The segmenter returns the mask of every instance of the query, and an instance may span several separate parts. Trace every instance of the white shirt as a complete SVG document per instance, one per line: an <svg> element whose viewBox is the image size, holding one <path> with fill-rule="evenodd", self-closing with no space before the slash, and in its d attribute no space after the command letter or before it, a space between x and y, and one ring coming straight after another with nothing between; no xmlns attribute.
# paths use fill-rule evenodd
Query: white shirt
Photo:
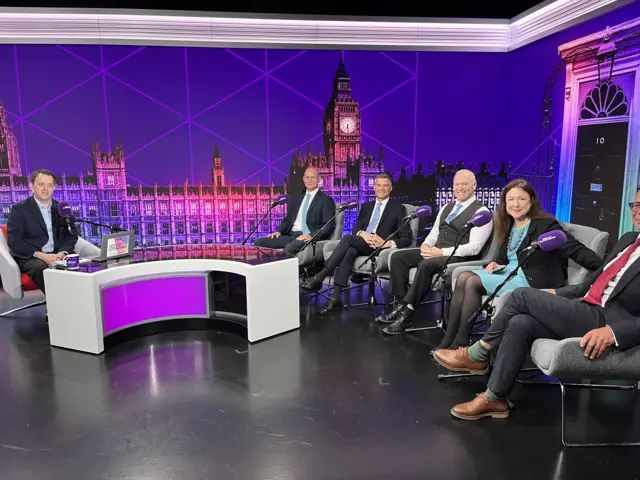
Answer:
<svg viewBox="0 0 640 480"><path fill-rule="evenodd" d="M302 223L302 219L303 209L305 202L307 194L310 194L310 197L307 208L307 212L313 201L315 196L319 190L319 188L317 188L309 193L308 190L305 194L305 197L303 197L301 205L299 209L294 223L292 228L292 232L303 232Z"/></svg>
<svg viewBox="0 0 640 480"><path fill-rule="evenodd" d="M492 231L493 225L493 220L481 227L475 227L470 230L469 242L458 247L455 254L458 257L464 257L475 256L479 254L487 241ZM433 248L438 241L440 220L444 209L443 207L439 212L435 220L434 226L429 234L425 239L423 243ZM466 210L476 199L475 195L461 203L463 207L457 214L456 217ZM453 253L453 247L442 248L443 257L447 257ZM483 210L490 211L485 207L481 207L478 211ZM457 200L454 209L458 204Z"/></svg>
<svg viewBox="0 0 640 480"><path fill-rule="evenodd" d="M367 231L371 219L375 213L376 208L378 207L378 203L382 203L382 206L380 208L380 214L376 223L373 227L372 232L375 233L378 226L382 218L390 197L387 197L384 201L380 201L377 199L375 200L374 207L368 221L365 230L358 231L357 235L364 231ZM395 241L391 241L391 248L395 248L396 244Z"/></svg>

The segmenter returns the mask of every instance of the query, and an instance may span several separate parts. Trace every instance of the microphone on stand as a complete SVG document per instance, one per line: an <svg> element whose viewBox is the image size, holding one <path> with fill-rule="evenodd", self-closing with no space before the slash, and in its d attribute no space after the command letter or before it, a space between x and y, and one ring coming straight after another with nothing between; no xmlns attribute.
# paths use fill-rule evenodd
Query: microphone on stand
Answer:
<svg viewBox="0 0 640 480"><path fill-rule="evenodd" d="M548 232L544 233L539 236L537 241L533 242L530 246L525 248L519 252L519 259L518 264L514 270L510 272L503 282L494 290L468 320L468 324L474 322L478 315L485 311L488 317L492 316L494 307L491 304L502 288L512 279L516 276L518 271L521 267L537 249L547 252L563 248L567 241L566 233L561 230L553 230Z"/></svg>
<svg viewBox="0 0 640 480"><path fill-rule="evenodd" d="M73 215L73 211L71 207L68 202L64 201L58 203L58 213L61 218L65 223L69 232L70 233L76 235L77 231L75 223L75 219Z"/></svg>
<svg viewBox="0 0 640 480"><path fill-rule="evenodd" d="M242 245L245 245L246 243L257 229L258 227L266 217L272 210L274 208L281 205L285 204L290 200L290 196L286 194L282 194L275 199L271 204L268 209L265 213L256 224L254 227L244 240L243 239Z"/></svg>
<svg viewBox="0 0 640 480"><path fill-rule="evenodd" d="M315 241L316 237L336 218L338 214L346 210L357 208L359 205L358 200L353 199L341 204L339 204L336 208L335 214L317 231L312 235L310 240L304 244L298 252L299 254L306 249L309 245L313 245L315 249ZM314 250L313 254L315 259L315 250Z"/></svg>
<svg viewBox="0 0 640 480"><path fill-rule="evenodd" d="M405 216L402 220L400 227L393 232L384 239L383 243L372 252L357 268L358 271L360 269L370 260L375 263L375 258L382 249L383 246L394 236L408 223L412 220L416 218L423 218L431 216L432 212L432 208L427 205L417 207L410 215ZM375 272L375 265L372 265L372 272Z"/></svg>

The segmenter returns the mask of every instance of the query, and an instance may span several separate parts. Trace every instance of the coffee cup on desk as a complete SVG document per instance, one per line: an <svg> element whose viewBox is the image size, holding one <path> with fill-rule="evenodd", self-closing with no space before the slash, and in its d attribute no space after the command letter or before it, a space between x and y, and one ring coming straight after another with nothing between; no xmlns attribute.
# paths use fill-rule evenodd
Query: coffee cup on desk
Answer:
<svg viewBox="0 0 640 480"><path fill-rule="evenodd" d="M70 254L65 257L67 270L78 270L79 268L79 255L77 254Z"/></svg>

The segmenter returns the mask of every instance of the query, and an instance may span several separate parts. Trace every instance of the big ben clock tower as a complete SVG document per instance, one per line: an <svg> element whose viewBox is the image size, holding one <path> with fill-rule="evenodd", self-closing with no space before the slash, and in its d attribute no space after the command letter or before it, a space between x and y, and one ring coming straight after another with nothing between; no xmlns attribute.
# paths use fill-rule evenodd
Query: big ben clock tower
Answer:
<svg viewBox="0 0 640 480"><path fill-rule="evenodd" d="M348 163L354 162L360 157L361 149L361 116L359 104L352 96L350 78L345 67L343 53L341 53L338 69L335 76L332 96L325 109L324 124L324 135L323 135L325 154L329 163L333 169L335 179L347 179Z"/></svg>

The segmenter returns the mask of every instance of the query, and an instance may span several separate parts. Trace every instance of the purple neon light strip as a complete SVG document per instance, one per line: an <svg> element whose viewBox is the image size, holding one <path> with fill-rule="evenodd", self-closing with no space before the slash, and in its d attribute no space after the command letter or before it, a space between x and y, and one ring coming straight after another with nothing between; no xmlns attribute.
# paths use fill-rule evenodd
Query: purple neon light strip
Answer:
<svg viewBox="0 0 640 480"><path fill-rule="evenodd" d="M269 78L275 81L284 87L301 97L320 109L324 110L325 107L322 106L316 102L300 92L280 80L274 76L268 75Z"/></svg>
<svg viewBox="0 0 640 480"><path fill-rule="evenodd" d="M214 108L220 104L241 92L252 85L265 78L265 75L262 75L227 95L213 104L207 107L203 110L190 118L193 120L199 117L213 108Z"/></svg>
<svg viewBox="0 0 640 480"><path fill-rule="evenodd" d="M238 59L244 63L255 69L264 75L265 71L264 70L252 63L240 55L234 52L233 50L229 49L225 49L226 52L231 55Z"/></svg>
<svg viewBox="0 0 640 480"><path fill-rule="evenodd" d="M236 144L229 140L216 133L204 126L197 122L192 121L193 125L194 125L225 142L226 143L242 152L254 159L268 166L268 165L265 161Z"/></svg>
<svg viewBox="0 0 640 480"><path fill-rule="evenodd" d="M288 173L285 172L276 167L272 166L270 166L270 170L271 169L275 170L284 176L288 176Z"/></svg>
<svg viewBox="0 0 640 480"><path fill-rule="evenodd" d="M360 109L361 112L365 110L379 101L398 90L417 78L414 75L413 77L408 79L390 90L376 98L374 100L363 106Z"/></svg>
<svg viewBox="0 0 640 480"><path fill-rule="evenodd" d="M188 57L187 48L184 48L184 57L185 79L186 95L187 105L188 127L189 149L190 161L190 165L191 183L194 184L194 159L193 155L192 134L191 116L190 101L190 87L189 76Z"/></svg>
<svg viewBox="0 0 640 480"><path fill-rule="evenodd" d="M91 153L84 150L80 148L44 129L32 123L27 120L23 120L23 125L26 124L45 134L83 154L87 156L91 157Z"/></svg>
<svg viewBox="0 0 640 480"><path fill-rule="evenodd" d="M105 74L104 65L103 47L104 46L100 45L100 60L101 64L102 86L103 98L105 114L106 131L107 137L107 141L109 149L111 149L110 122L108 110L108 105Z"/></svg>
<svg viewBox="0 0 640 480"><path fill-rule="evenodd" d="M365 136L369 138L375 142L381 145L386 149L403 159L408 163L411 164L412 160L397 151L364 131L361 131L362 136Z"/></svg>
<svg viewBox="0 0 640 480"><path fill-rule="evenodd" d="M270 128L269 97L269 76L265 76L265 99L266 125L267 155L268 177L268 181L270 185L272 183L271 178L271 157L270 134ZM265 62L265 69L268 70L268 53L267 49L264 50Z"/></svg>
<svg viewBox="0 0 640 480"><path fill-rule="evenodd" d="M278 162L292 154L296 152L300 147L301 146L296 146L276 159L277 160L272 161L272 165ZM300 145L305 145L322 136L324 132L321 132L301 143Z"/></svg>
<svg viewBox="0 0 640 480"><path fill-rule="evenodd" d="M516 172L526 163L528 159L532 156L547 142L547 138L545 138L542 143L538 146L523 160L520 163L517 167L513 169L511 173L515 173ZM562 128L562 125L558 125L553 131L550 136L550 137L555 134L556 132Z"/></svg>
<svg viewBox="0 0 640 480"><path fill-rule="evenodd" d="M139 179L133 175L129 173L126 173L126 176L131 178L138 182L140 183L138 184L145 186L150 187L151 185Z"/></svg>
<svg viewBox="0 0 640 480"><path fill-rule="evenodd" d="M270 74L278 70L296 59L308 52L305 50L303 50L290 58L281 63L275 67L271 69L267 69L266 74Z"/></svg>
<svg viewBox="0 0 640 480"><path fill-rule="evenodd" d="M405 70L413 76L417 75L417 68L415 72L410 69L386 53L384 52L379 52L381 55L401 68Z"/></svg>
<svg viewBox="0 0 640 480"><path fill-rule="evenodd" d="M139 153L150 146L169 135L175 131L186 125L191 124L187 121L184 121L179 124L171 129L156 137L150 141L146 144L131 152L127 154L127 159L129 159L133 156ZM193 175L193 168L192 173Z"/></svg>
<svg viewBox="0 0 640 480"><path fill-rule="evenodd" d="M103 322L103 334L106 335L114 331L123 329L134 325L161 319L187 317L208 317L207 298L208 293L206 275L190 276L167 277L144 279L106 288L101 291Z"/></svg>
<svg viewBox="0 0 640 480"><path fill-rule="evenodd" d="M133 56L144 50L146 47L145 48L144 46L137 49L111 64L105 68L105 71L111 70L114 67L127 60Z"/></svg>
<svg viewBox="0 0 640 480"><path fill-rule="evenodd" d="M413 151L413 159L412 166L415 170L416 163L417 153L417 142L418 134L417 136L418 116L418 100L419 78L419 52L416 52L415 65L415 85L414 108L414 128Z"/></svg>
<svg viewBox="0 0 640 480"><path fill-rule="evenodd" d="M236 183L240 184L245 183L251 178L257 175L269 167L265 166L264 166L238 182Z"/></svg>
<svg viewBox="0 0 640 480"><path fill-rule="evenodd" d="M117 77L109 72L105 71L105 75L109 76L109 77L125 86L162 107L166 109L179 116L185 120L189 120L183 114L172 108L168 106L156 99L135 87Z"/></svg>
<svg viewBox="0 0 640 480"><path fill-rule="evenodd" d="M104 68L102 68L94 64L85 58L69 50L62 45L56 45L57 48L71 56L84 63L94 68L99 71L100 71ZM100 45L100 49L102 48Z"/></svg>
<svg viewBox="0 0 640 480"><path fill-rule="evenodd" d="M14 64L16 83L18 99L19 117L18 117L21 122L22 138L23 147L24 155L25 169L25 173L29 172L26 143L26 138L24 124L22 117L23 113L22 97L21 92L19 71L17 46L15 45L13 46L14 60Z"/></svg>
<svg viewBox="0 0 640 480"><path fill-rule="evenodd" d="M25 119L32 117L35 114L41 110L54 103L73 92L90 81L102 74L99 72L94 74L90 77L73 86L60 94L44 103L22 117Z"/></svg>

